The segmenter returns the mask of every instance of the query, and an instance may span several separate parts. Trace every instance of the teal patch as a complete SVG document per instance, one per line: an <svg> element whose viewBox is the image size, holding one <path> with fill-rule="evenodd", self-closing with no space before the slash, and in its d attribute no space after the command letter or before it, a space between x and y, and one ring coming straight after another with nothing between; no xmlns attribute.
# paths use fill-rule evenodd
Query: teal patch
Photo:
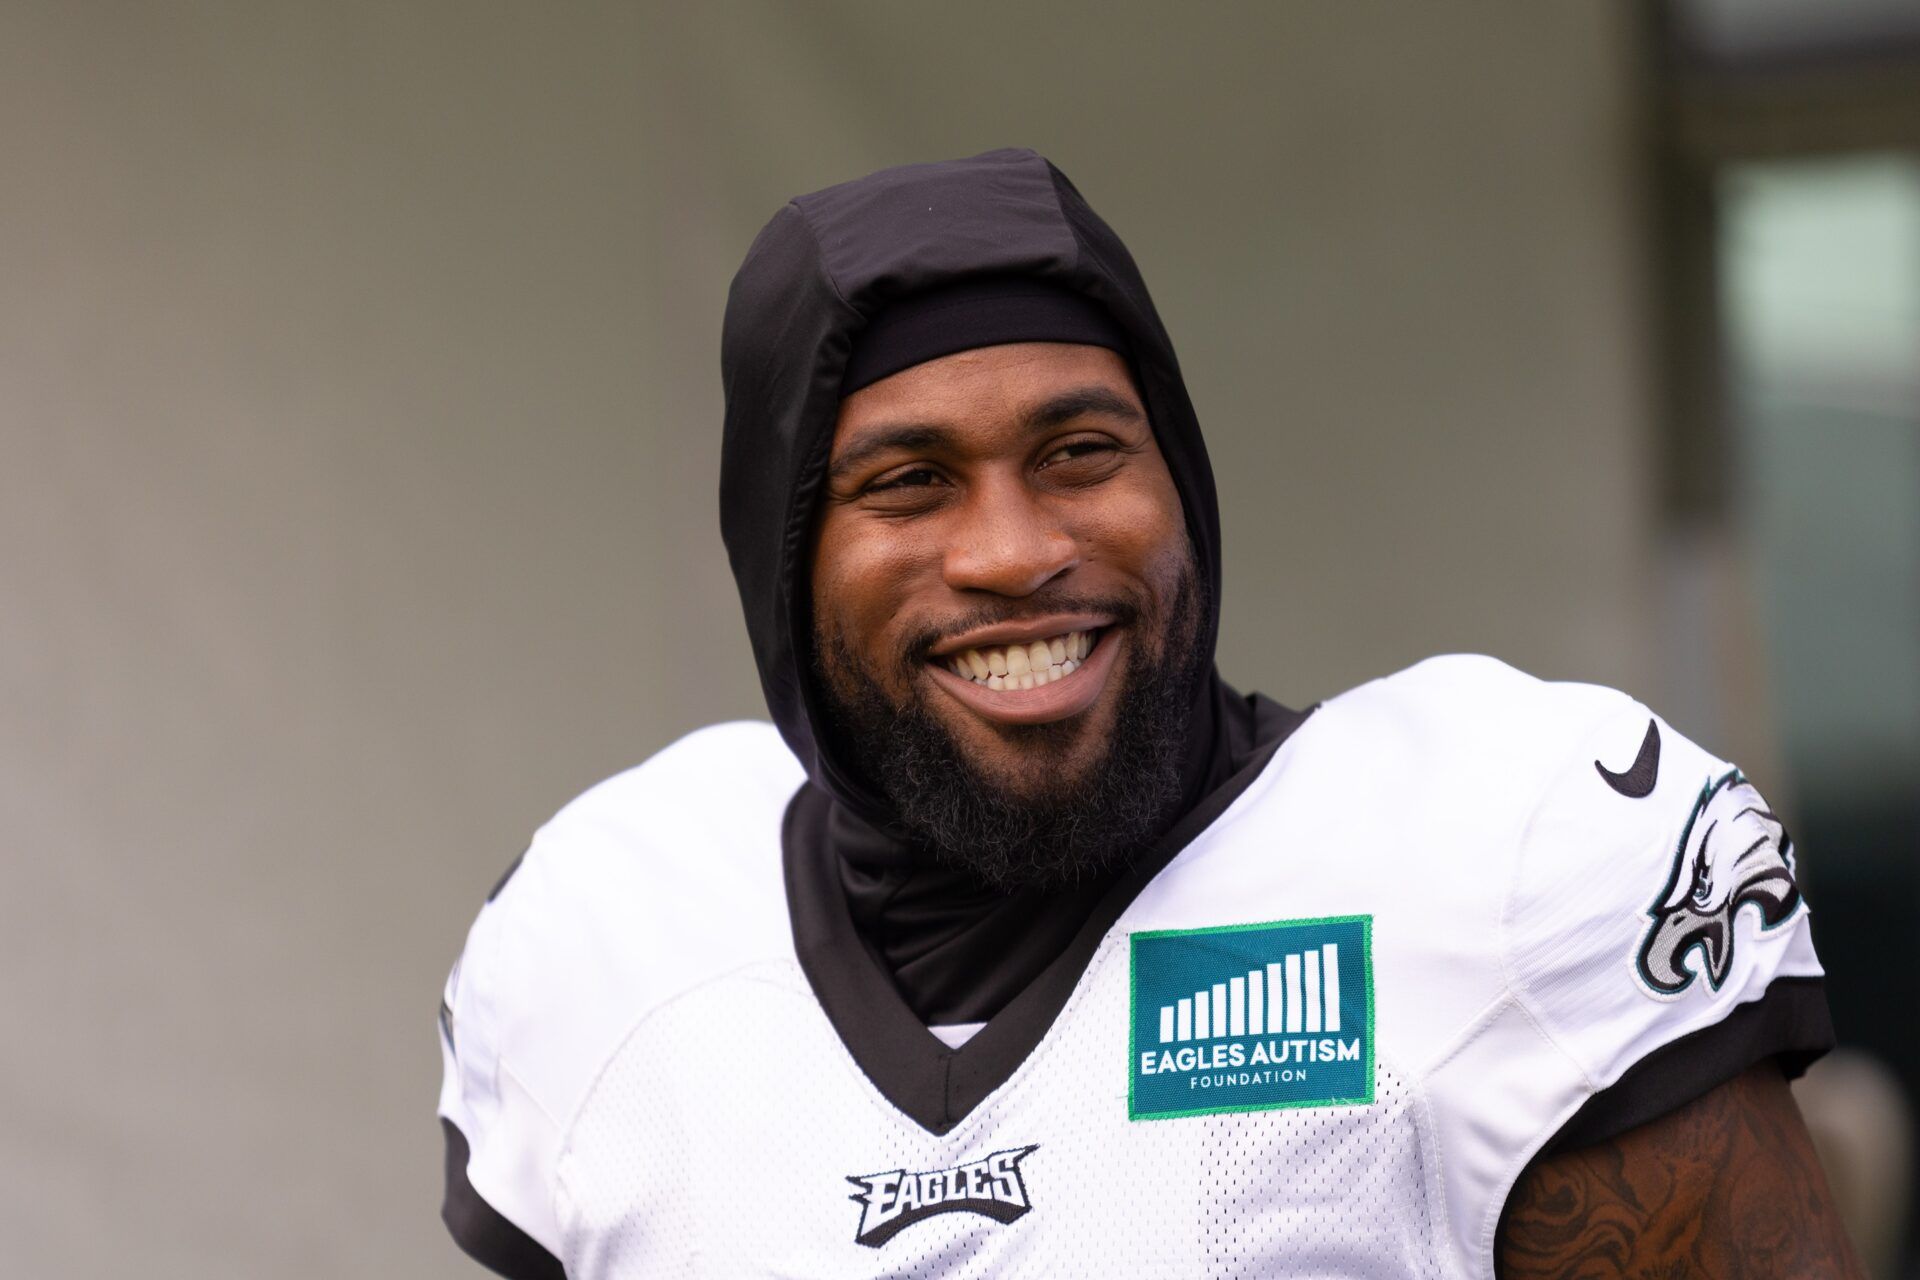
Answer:
<svg viewBox="0 0 1920 1280"><path fill-rule="evenodd" d="M1281 1108L1371 1104L1374 1098L1374 1013L1370 915L1138 933L1131 934L1131 1028L1128 1111L1132 1120Z"/></svg>

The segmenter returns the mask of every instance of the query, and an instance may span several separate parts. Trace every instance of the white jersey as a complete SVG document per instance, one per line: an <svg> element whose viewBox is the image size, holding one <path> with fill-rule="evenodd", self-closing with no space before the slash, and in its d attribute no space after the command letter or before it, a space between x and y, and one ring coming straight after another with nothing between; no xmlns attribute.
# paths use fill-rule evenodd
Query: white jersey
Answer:
<svg viewBox="0 0 1920 1280"><path fill-rule="evenodd" d="M771 726L733 723L702 731L580 797L539 832L517 873L481 913L448 988L442 1114L470 1147L464 1174L478 1196L581 1280L695 1276L1491 1276L1496 1222L1518 1175L1600 1093L1793 982L1820 976L1785 834L1742 776L1621 694L1591 686L1541 683L1485 658L1438 658L1328 701L1288 738L1238 797L1137 893L1095 945L1063 1005L1008 1074L941 1132L894 1106L827 1016L796 947L782 857L782 819L803 775ZM967 1056L921 1034L961 1072Z"/></svg>

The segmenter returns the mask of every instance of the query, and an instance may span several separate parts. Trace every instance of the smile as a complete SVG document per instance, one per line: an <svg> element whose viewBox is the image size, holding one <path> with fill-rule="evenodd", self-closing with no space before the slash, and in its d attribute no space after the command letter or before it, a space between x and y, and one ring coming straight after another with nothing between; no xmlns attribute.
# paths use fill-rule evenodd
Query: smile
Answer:
<svg viewBox="0 0 1920 1280"><path fill-rule="evenodd" d="M1017 624L1001 624L951 638L925 665L933 683L981 719L1008 725L1032 725L1065 719L1085 712L1098 701L1115 669L1116 655L1124 646L1124 627L1115 627L1111 617L1082 613Z"/></svg>
<svg viewBox="0 0 1920 1280"><path fill-rule="evenodd" d="M1095 634L1088 631L1070 631L1029 643L975 648L940 659L953 673L981 687L996 691L1033 689L1074 674L1095 646Z"/></svg>

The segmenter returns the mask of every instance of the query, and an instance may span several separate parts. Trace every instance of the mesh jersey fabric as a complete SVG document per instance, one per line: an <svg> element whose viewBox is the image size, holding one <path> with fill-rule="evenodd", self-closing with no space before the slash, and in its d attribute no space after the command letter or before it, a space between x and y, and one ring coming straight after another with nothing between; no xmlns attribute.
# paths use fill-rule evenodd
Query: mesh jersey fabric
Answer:
<svg viewBox="0 0 1920 1280"><path fill-rule="evenodd" d="M1425 1183L1433 1164L1415 1113L1417 1096L1393 1067L1382 1063L1372 1122L1358 1128L1336 1109L1268 1111L1181 1123L1127 1124L1111 1028L1126 1017L1127 957L1124 937L1107 941L1051 1034L1012 1081L943 1137L904 1121L878 1101L814 1012L805 985L778 962L739 972L701 1002L681 1001L649 1019L597 1083L555 1172L568 1276L807 1276L1046 1277L1347 1275L1448 1276ZM853 1243L860 1208L846 1177L885 1169L938 1170L972 1155L1031 1144L1037 1149L1021 1164L1033 1211L1009 1227L963 1212L926 1218L875 1250ZM764 1056L739 1052L737 1026L760 1027L754 1039L780 1051ZM662 1065L668 1056L702 1064L696 1071ZM1275 1152L1292 1153L1277 1177Z"/></svg>
<svg viewBox="0 0 1920 1280"><path fill-rule="evenodd" d="M1676 952L1689 983L1664 991L1642 971L1659 906L1702 882L1691 831L1729 769L1623 695L1590 686L1539 683L1487 658L1439 658L1332 700L1281 747L1260 777L1140 893L1105 937L1059 1017L1008 1079L946 1133L935 1135L890 1106L837 1039L795 957L779 872L779 816L801 773L769 728L739 724L702 732L583 797L540 832L515 879L481 913L453 982L442 1114L468 1138L472 1188L582 1279L686 1275L1490 1276L1499 1210L1524 1166L1583 1105L1638 1064L1789 983L1820 977L1802 902L1765 925L1758 910L1734 909L1728 946ZM1370 1102L1139 1120L1129 1116L1132 939L1152 932L1360 915L1370 917L1373 1075ZM855 1179L887 1171L944 1171L1030 1148L1017 1162L1026 1205L1005 1221L967 1210L925 1215L877 1245L857 1240L869 1218ZM1641 798L1620 792L1594 766L1631 760L1653 722L1664 745L1655 785Z"/></svg>

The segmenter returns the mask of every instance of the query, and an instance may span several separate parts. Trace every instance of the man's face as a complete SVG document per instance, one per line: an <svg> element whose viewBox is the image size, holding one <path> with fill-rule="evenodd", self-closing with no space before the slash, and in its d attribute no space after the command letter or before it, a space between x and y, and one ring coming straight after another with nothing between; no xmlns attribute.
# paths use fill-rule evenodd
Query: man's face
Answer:
<svg viewBox="0 0 1920 1280"><path fill-rule="evenodd" d="M981 348L926 362L866 387L843 400L833 440L812 570L817 666L844 730L896 804L908 809L899 790L968 786L1020 814L1051 813L1079 832L1093 831L1099 815L1074 815L1074 797L1097 797L1103 772L1120 759L1164 776L1183 744L1201 608L1180 500L1124 360L1101 346L1028 342ZM917 764L961 771L953 779L917 777L910 761L929 733L945 740ZM1150 807L1164 808L1169 779L1111 779L1135 792L1158 789ZM1089 864L1084 850L1046 858L1056 874Z"/></svg>

